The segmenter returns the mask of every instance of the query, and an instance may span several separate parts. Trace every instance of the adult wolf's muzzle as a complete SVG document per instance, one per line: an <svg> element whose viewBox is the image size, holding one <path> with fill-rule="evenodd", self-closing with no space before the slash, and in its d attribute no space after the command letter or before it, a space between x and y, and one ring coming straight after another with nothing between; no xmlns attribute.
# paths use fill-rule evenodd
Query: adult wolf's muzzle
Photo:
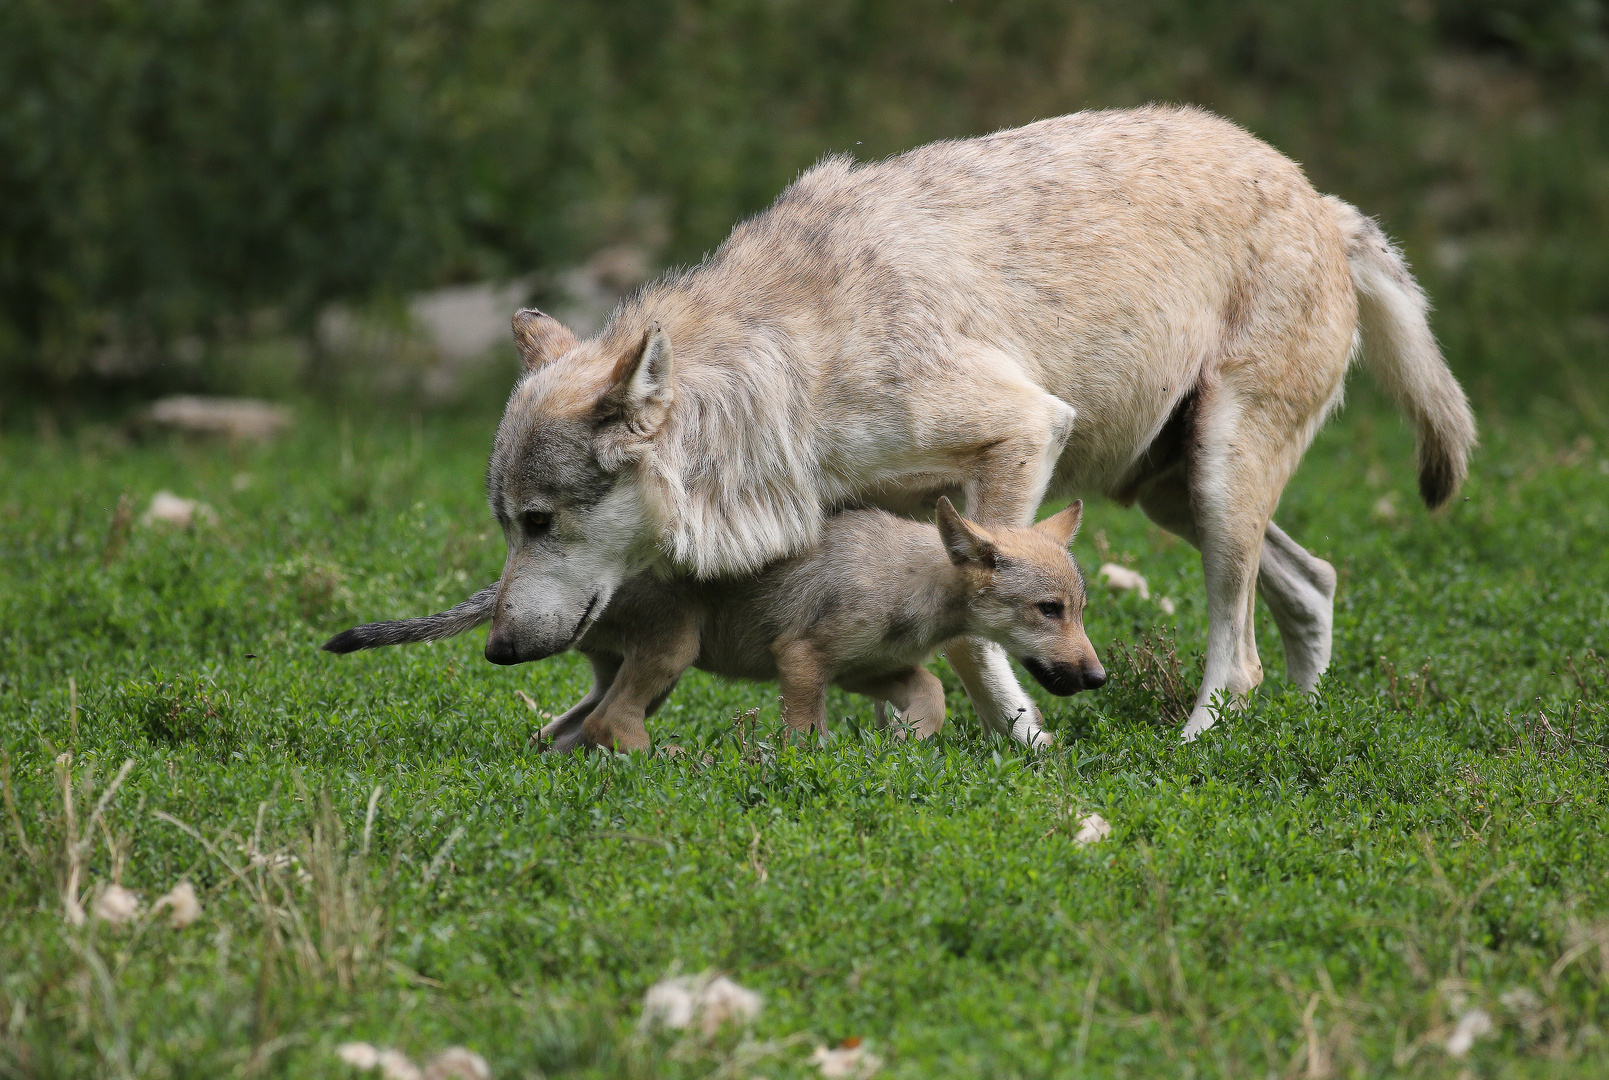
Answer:
<svg viewBox="0 0 1609 1080"><path fill-rule="evenodd" d="M519 617L505 613L501 604L488 635L485 651L486 659L494 664L510 665L540 660L567 650L576 644L601 610L605 600L602 590L595 592L577 615L545 614Z"/></svg>

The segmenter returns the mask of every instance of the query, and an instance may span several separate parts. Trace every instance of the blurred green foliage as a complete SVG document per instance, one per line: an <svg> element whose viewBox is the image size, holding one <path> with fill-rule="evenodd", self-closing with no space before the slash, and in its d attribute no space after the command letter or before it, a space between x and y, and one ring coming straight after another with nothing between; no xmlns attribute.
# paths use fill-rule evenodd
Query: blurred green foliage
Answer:
<svg viewBox="0 0 1609 1080"><path fill-rule="evenodd" d="M1235 119L1305 164L1319 187L1355 201L1403 238L1441 309L1437 325L1455 365L1488 409L1545 399L1596 425L1605 422L1598 372L1609 362L1609 9L1599 0L955 0L622 0L607 4L552 0L168 0L14 0L0 7L0 371L34 385L162 361L209 342L307 329L326 304L398 296L416 288L563 265L642 226L645 205L669 232L668 259L694 260L822 153L881 156L933 138L968 135L1077 109L1163 100L1195 101Z"/></svg>

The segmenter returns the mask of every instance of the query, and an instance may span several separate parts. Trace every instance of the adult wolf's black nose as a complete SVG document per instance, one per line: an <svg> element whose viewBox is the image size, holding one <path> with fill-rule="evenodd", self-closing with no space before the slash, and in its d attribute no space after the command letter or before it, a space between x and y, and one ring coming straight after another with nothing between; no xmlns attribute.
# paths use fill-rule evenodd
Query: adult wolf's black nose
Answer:
<svg viewBox="0 0 1609 1080"><path fill-rule="evenodd" d="M1107 682L1107 676L1103 668L1098 665L1087 666L1082 669L1082 679L1085 689L1098 689Z"/></svg>
<svg viewBox="0 0 1609 1080"><path fill-rule="evenodd" d="M512 665L519 662L515 647L509 639L493 634L488 636L485 652L486 659L490 662L501 665Z"/></svg>

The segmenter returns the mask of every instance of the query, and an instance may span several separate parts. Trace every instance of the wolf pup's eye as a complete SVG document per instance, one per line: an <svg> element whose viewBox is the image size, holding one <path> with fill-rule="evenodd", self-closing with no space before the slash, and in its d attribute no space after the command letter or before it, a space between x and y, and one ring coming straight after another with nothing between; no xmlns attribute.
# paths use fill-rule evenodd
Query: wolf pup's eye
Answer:
<svg viewBox="0 0 1609 1080"><path fill-rule="evenodd" d="M528 511L521 515L522 526L527 536L535 538L545 535L551 528L553 517L550 513L534 511Z"/></svg>
<svg viewBox="0 0 1609 1080"><path fill-rule="evenodd" d="M1065 606L1060 600L1041 601L1037 606L1040 613L1049 619L1060 619L1064 616Z"/></svg>

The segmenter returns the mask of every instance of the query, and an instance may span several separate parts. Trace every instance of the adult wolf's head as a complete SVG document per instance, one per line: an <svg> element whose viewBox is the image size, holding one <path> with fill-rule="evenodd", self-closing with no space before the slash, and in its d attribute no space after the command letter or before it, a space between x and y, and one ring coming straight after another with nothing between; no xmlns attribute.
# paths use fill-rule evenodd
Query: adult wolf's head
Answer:
<svg viewBox="0 0 1609 1080"><path fill-rule="evenodd" d="M568 648L598 615L622 580L654 559L658 534L635 470L673 400L670 344L656 323L614 356L601 341L578 342L571 332L549 316L530 309L514 316L514 333L526 371L509 402L496 437L487 473L490 509L504 530L507 552L485 651L489 661L508 665L542 658Z"/></svg>

